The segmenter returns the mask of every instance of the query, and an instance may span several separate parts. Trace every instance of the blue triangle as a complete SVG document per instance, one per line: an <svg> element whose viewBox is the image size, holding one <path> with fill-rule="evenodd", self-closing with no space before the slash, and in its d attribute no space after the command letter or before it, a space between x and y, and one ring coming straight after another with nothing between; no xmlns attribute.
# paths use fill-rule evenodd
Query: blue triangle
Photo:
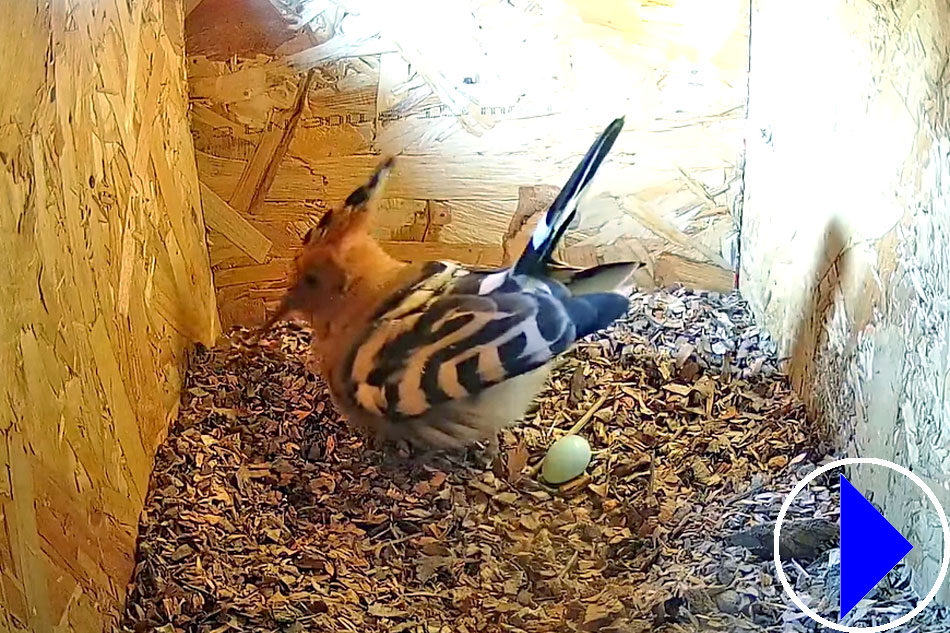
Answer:
<svg viewBox="0 0 950 633"><path fill-rule="evenodd" d="M913 545L904 538L845 477L840 475L840 621L913 549Z"/></svg>

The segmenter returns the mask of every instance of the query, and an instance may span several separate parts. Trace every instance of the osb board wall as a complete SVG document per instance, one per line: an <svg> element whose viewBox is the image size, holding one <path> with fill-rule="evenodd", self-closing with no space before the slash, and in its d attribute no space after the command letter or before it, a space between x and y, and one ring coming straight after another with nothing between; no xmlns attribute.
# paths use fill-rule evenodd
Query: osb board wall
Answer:
<svg viewBox="0 0 950 633"><path fill-rule="evenodd" d="M740 288L790 356L795 384L849 455L889 459L906 466L925 480L950 512L950 130L950 6L943 0L864 2L813 0L793 4L776 0L758 0L753 4L749 127ZM922 493L900 474L863 465L853 470L854 484L871 493L890 521L916 546L910 556L917 589L926 595L937 577L943 544L937 515ZM945 584L939 598L950 604L950 586ZM799 45L802 32L808 32L808 47Z"/></svg>
<svg viewBox="0 0 950 633"><path fill-rule="evenodd" d="M584 207L582 222L570 236L566 259L577 264L633 258L646 260L655 282L727 290L735 285L736 209L741 183L748 49L748 5L742 0L711 3L701 0L602 2L413 1L396 3L307 0L192 0L186 23L192 122L216 287L224 325L258 323L285 285L288 265L306 230L364 179L383 153L400 155L376 232L386 248L402 259L446 258L493 266L502 262L502 238L515 211L548 204L596 135L613 118L624 113L627 124ZM276 10L294 6L304 16L295 26Z"/></svg>
<svg viewBox="0 0 950 633"><path fill-rule="evenodd" d="M193 153L188 126L181 6L176 0L8 2L0 26L0 75L5 83L0 100L0 273L3 297L0 307L0 538L0 630L96 632L115 622L132 568L138 516L146 494L153 452L177 406L187 349L193 340L211 343L218 329Z"/></svg>

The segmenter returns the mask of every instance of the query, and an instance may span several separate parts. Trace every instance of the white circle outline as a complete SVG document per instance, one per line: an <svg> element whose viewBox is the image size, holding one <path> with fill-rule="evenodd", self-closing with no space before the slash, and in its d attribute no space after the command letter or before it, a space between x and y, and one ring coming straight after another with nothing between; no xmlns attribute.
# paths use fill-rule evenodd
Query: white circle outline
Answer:
<svg viewBox="0 0 950 633"><path fill-rule="evenodd" d="M845 633L880 633L901 625L915 617L936 597L950 569L950 524L941 505L930 487L914 473L896 463L877 458L863 458L853 457L830 462L810 473L797 484L786 498L780 510L773 533L773 559L778 577L785 591L795 605L807 615L824 626ZM793 500L804 488L810 482L822 474L832 469L851 464L869 464L883 466L906 476L922 489L937 511L943 531L943 558L939 577L928 594L912 611L889 623L870 627L845 626L825 619L805 605L794 592L782 567L779 548L780 544L780 528Z"/></svg>

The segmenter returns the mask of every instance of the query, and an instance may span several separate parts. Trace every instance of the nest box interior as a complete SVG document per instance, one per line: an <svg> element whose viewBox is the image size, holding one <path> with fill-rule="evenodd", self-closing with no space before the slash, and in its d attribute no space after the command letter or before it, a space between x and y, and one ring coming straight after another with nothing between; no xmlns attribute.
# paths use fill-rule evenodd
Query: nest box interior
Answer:
<svg viewBox="0 0 950 633"><path fill-rule="evenodd" d="M307 229L363 180L384 153L400 156L379 215L376 237L401 260L448 259L479 265L505 264L600 129L621 113L627 124L559 255L572 264L639 258L648 264L643 285L741 293L777 342L796 390L841 453L897 460L921 476L950 508L950 23L947 1L601 0L364 2L353 0L18 0L0 24L0 70L7 87L0 96L0 283L7 293L0 315L0 627L12 631L101 631L117 626L126 596L154 455L178 413L184 376L195 344L211 347L228 327L259 325L284 290L291 261ZM916 589L926 593L941 557L941 526L900 480L869 472L858 479L915 543Z"/></svg>

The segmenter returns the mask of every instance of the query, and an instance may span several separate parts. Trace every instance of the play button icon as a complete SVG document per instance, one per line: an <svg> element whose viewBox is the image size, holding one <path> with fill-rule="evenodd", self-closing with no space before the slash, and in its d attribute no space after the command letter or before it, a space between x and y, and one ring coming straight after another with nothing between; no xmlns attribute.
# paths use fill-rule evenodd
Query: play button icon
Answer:
<svg viewBox="0 0 950 633"><path fill-rule="evenodd" d="M914 547L844 476L840 475L840 615L843 619Z"/></svg>
<svg viewBox="0 0 950 633"><path fill-rule="evenodd" d="M882 633L907 623L918 615L933 601L950 572L950 521L936 496L927 483L914 473L901 465L879 458L851 457L830 462L811 472L795 485L781 506L773 531L773 558L778 579L789 598L803 613L826 628L845 633ZM886 468L905 476L921 489L936 511L943 533L943 555L939 574L927 595L920 599L912 610L889 622L870 626L849 626L823 617L808 606L794 591L784 570L781 558L781 531L783 523L797 495L801 493L809 483L830 470L860 464ZM913 549L913 545L879 513L845 477L840 477L840 618L844 618Z"/></svg>

